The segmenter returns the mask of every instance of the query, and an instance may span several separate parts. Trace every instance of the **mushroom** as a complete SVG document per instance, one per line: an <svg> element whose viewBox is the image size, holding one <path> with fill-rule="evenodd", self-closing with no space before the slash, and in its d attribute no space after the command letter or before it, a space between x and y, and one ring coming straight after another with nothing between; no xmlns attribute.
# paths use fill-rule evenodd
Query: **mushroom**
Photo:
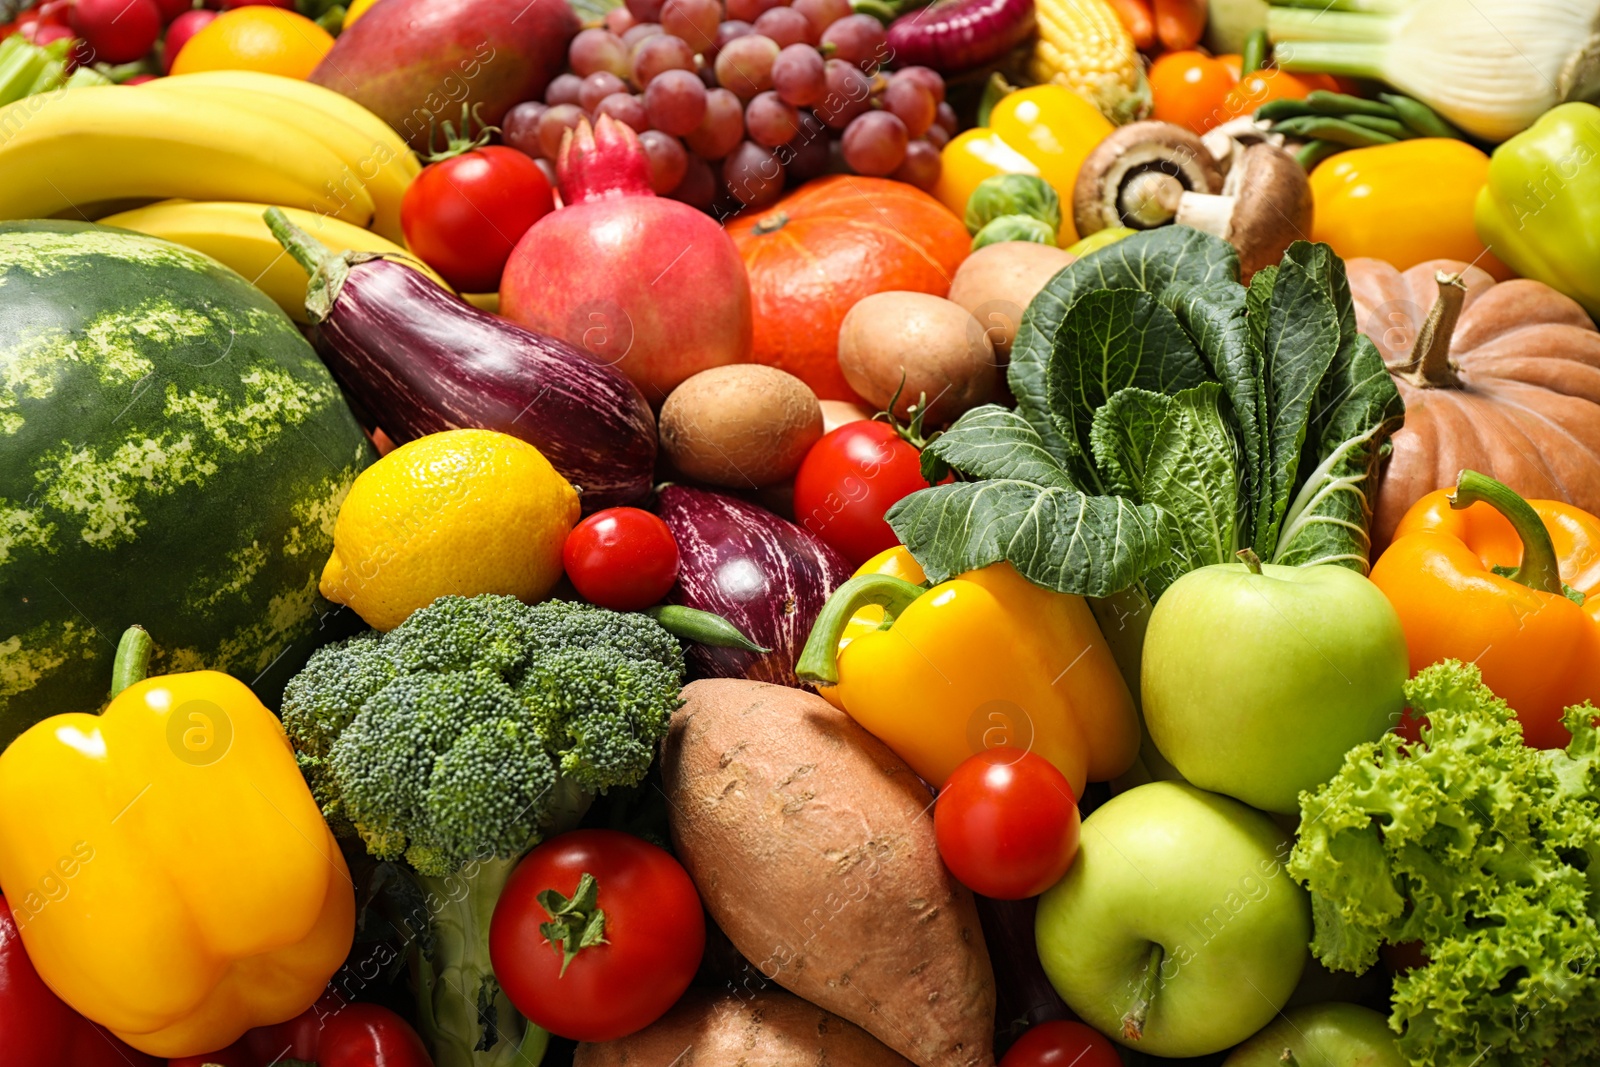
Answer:
<svg viewBox="0 0 1600 1067"><path fill-rule="evenodd" d="M1080 237L1114 225L1146 230L1174 222L1208 232L1233 244L1239 251L1243 279L1247 281L1255 271L1278 260L1291 241L1308 235L1312 218L1311 194L1306 174L1292 156L1267 142L1236 145L1229 154L1225 179L1216 157L1198 137L1172 124L1149 121L1124 126L1109 136L1087 157L1078 175L1073 198L1074 221Z"/></svg>

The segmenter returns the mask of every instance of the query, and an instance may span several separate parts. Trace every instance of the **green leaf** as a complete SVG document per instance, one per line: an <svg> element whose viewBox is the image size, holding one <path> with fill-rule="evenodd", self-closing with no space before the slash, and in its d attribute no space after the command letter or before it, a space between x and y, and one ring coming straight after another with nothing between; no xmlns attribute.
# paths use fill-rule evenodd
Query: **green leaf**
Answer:
<svg viewBox="0 0 1600 1067"><path fill-rule="evenodd" d="M1166 395L1132 387L1119 390L1095 413L1089 435L1092 454L1107 489L1120 496L1126 496L1137 502L1144 502L1144 480L1151 448L1174 400Z"/></svg>
<svg viewBox="0 0 1600 1067"><path fill-rule="evenodd" d="M1131 236L1085 256L1052 278L1030 303L1022 319L1012 348L1008 381L1022 415L1038 432L1045 447L1064 465L1071 461L1074 450L1057 432L1050 418L1046 371L1061 324L1073 304L1086 292L1105 289L1139 289L1158 294L1176 281L1204 284L1238 279L1237 251L1227 242L1185 226L1168 226Z"/></svg>
<svg viewBox="0 0 1600 1067"><path fill-rule="evenodd" d="M1024 577L1048 589L1090 596L1105 596L1130 586L1164 557L1167 546L1161 513L1153 507L1139 506L1118 497L1090 496L1076 490L1016 480L986 480L937 486L908 495L892 507L885 518L934 583L1001 560L1010 561Z"/></svg>
<svg viewBox="0 0 1600 1067"><path fill-rule="evenodd" d="M1273 559L1281 523L1298 474L1310 415L1320 384L1340 346L1339 318L1330 277L1331 250L1326 246L1296 242L1286 253L1278 269L1267 307L1264 352L1268 416L1266 437L1268 446L1266 477L1255 496L1254 549L1264 559Z"/></svg>
<svg viewBox="0 0 1600 1067"><path fill-rule="evenodd" d="M1203 566L1231 561L1236 547L1238 485L1237 470L1237 447L1221 409L1222 386L1209 382L1174 395L1151 446L1143 486L1143 502L1159 506L1168 517L1173 552L1150 582L1154 597L1180 575Z"/></svg>
<svg viewBox="0 0 1600 1067"><path fill-rule="evenodd" d="M1082 452L1089 451L1089 433L1095 411L1118 391L1129 386L1169 394L1206 381L1209 369L1175 315L1149 293L1134 289L1089 291L1078 299L1061 323L1047 370L1050 409L1057 429Z"/></svg>
<svg viewBox="0 0 1600 1067"><path fill-rule="evenodd" d="M1246 302L1247 320L1253 337L1258 348L1264 351L1266 343L1266 326L1268 318L1270 299L1278 273L1278 266L1263 267L1254 274L1247 289Z"/></svg>
<svg viewBox="0 0 1600 1067"><path fill-rule="evenodd" d="M923 472L930 482L940 480L949 469L955 469L970 478L1025 481L1048 488L1071 489L1079 488L1045 448L1033 427L1014 411L994 405L986 405L967 411L948 429L923 450Z"/></svg>

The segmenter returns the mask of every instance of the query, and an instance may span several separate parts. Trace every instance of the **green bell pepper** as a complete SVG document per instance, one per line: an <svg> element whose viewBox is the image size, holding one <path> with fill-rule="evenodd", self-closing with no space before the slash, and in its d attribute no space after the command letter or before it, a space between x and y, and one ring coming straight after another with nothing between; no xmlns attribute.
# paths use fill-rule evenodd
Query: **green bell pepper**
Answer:
<svg viewBox="0 0 1600 1067"><path fill-rule="evenodd" d="M1541 281L1578 301L1594 317L1600 318L1600 165L1600 106L1574 102L1552 108L1528 129L1500 145L1492 155L1486 186L1477 194L1475 221L1478 237L1496 256L1522 276Z"/></svg>

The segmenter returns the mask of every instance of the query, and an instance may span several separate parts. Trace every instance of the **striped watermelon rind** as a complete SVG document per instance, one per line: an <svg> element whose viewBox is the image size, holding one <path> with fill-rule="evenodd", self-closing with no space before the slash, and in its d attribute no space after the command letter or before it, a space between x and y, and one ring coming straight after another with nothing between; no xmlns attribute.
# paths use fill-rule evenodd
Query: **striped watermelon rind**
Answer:
<svg viewBox="0 0 1600 1067"><path fill-rule="evenodd" d="M129 624L145 625L157 644L153 673L214 668L255 683L270 705L278 687L257 680L283 676L317 644L335 607L317 596L316 580L329 554L337 509L357 474L376 457L330 376L288 317L243 278L205 255L158 239L83 223L0 222L0 745L47 714L97 709L105 699L115 642Z"/></svg>

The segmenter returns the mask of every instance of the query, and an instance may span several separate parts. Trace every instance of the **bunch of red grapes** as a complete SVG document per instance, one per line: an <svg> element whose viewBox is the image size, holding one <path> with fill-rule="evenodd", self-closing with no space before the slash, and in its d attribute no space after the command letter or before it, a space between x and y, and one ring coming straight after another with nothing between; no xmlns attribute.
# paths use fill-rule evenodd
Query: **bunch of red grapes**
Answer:
<svg viewBox="0 0 1600 1067"><path fill-rule="evenodd" d="M880 21L852 11L849 0L745 0L711 0L630 0L607 15L604 26L582 30L569 46L570 71L551 81L543 102L521 103L504 118L504 142L538 159L555 160L565 130L605 114L637 131L649 159L654 191L718 213L772 204L786 187L834 170L894 178L930 190L940 175L940 150L956 130L956 114L944 100L944 80L925 66L883 70L892 59Z"/></svg>

